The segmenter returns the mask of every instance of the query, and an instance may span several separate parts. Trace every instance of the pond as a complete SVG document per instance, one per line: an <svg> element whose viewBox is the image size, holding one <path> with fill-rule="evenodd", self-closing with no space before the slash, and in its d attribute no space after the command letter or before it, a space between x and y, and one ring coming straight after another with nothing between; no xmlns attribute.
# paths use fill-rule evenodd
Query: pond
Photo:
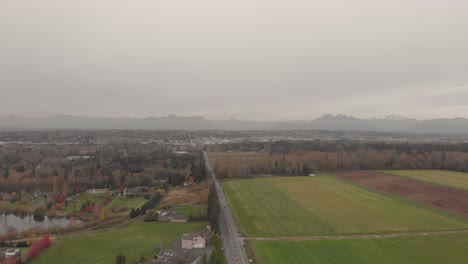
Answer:
<svg viewBox="0 0 468 264"><path fill-rule="evenodd" d="M34 216L30 214L22 215L8 214L4 213L0 213L0 234L5 234L11 227L15 228L18 233L24 230L28 229L32 227L38 227L46 229L54 226L67 227L72 220L75 223L80 224L83 222L79 220L73 220L65 218L58 218L46 217L48 216L43 217L42 221L38 221Z"/></svg>

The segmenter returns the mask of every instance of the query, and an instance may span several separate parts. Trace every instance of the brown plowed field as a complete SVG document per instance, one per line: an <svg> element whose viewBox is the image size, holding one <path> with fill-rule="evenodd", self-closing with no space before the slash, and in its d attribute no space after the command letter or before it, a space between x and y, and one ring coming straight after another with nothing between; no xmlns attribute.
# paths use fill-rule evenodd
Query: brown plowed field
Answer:
<svg viewBox="0 0 468 264"><path fill-rule="evenodd" d="M339 177L370 188L395 195L420 203L460 215L468 218L468 191L448 187L435 184L401 177L372 171L336 171L331 173L331 174Z"/></svg>

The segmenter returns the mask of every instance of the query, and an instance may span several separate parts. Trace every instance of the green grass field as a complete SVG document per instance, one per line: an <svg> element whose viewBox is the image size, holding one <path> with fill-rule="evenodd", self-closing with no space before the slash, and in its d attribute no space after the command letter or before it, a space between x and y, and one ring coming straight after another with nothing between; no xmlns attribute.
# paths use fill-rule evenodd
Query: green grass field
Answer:
<svg viewBox="0 0 468 264"><path fill-rule="evenodd" d="M142 206L147 200L147 199L139 197L131 198L124 197L122 196L123 197L118 197L112 200L107 206L110 208L114 208L124 206L130 208L137 208Z"/></svg>
<svg viewBox="0 0 468 264"><path fill-rule="evenodd" d="M132 263L140 258L141 254L148 257L153 256L157 253L157 245L161 244L164 248L168 248L171 242L176 239L184 233L188 233L202 229L208 224L205 222L180 224L166 223L145 223L141 221L137 221L124 228L108 231L74 235L68 237L62 240L55 241L53 245L42 253L40 257L31 263L38 264L60 263L75 264L101 264L115 263L115 259L118 254L122 254L126 256L127 263Z"/></svg>
<svg viewBox="0 0 468 264"><path fill-rule="evenodd" d="M253 246L260 263L276 264L289 263L301 264L320 263L375 264L393 264L397 263L406 264L460 264L467 263L468 257L468 235L446 235L442 236L424 237L381 239L343 240L305 241L253 241Z"/></svg>
<svg viewBox="0 0 468 264"><path fill-rule="evenodd" d="M418 180L429 182L454 188L468 190L468 173L450 171L438 170L384 170L382 172L399 176L406 177Z"/></svg>
<svg viewBox="0 0 468 264"><path fill-rule="evenodd" d="M373 233L408 232L435 230L448 230L468 228L468 219L466 219L427 207L411 203L399 198L390 196L362 188L331 176L322 175L315 177L272 177L230 181L223 183L223 187L226 193L230 204L246 236L268 237L281 236L296 236Z"/></svg>
<svg viewBox="0 0 468 264"><path fill-rule="evenodd" d="M203 216L207 214L207 207L203 205L197 205L193 206L182 206L171 208L178 213L183 215L187 217L191 216L189 215L196 216Z"/></svg>

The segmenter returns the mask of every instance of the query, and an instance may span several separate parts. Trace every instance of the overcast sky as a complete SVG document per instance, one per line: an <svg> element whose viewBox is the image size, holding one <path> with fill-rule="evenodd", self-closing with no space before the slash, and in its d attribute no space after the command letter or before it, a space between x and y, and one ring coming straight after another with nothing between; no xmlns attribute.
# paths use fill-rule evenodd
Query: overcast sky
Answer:
<svg viewBox="0 0 468 264"><path fill-rule="evenodd" d="M152 0L146 1L92 0L0 0L0 116L15 114L36 117L59 114L68 114L84 116L129 117L161 116L170 114L183 115L201 115L214 119L235 118L251 120L273 120L312 119L326 113L343 113L361 117L400 115L422 119L440 117L468 117L468 0L440 0L370 0L366 1L350 0Z"/></svg>

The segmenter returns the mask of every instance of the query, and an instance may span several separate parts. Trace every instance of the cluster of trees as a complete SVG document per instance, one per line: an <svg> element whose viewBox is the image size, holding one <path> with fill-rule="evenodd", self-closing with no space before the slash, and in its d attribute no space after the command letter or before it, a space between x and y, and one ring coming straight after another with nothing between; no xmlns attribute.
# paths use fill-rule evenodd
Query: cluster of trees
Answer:
<svg viewBox="0 0 468 264"><path fill-rule="evenodd" d="M37 190L64 194L66 196L88 189L110 187L114 188L144 186L154 186L164 181L173 186L180 185L185 181L200 182L205 178L206 170L201 151L181 155L174 152L164 145L133 143L116 143L103 146L81 146L77 147L56 145L6 145L0 146L0 188L6 192L18 192L22 190L32 191ZM81 154L77 151L84 148L89 152L86 158L75 158L67 159L67 157Z"/></svg>
<svg viewBox="0 0 468 264"><path fill-rule="evenodd" d="M144 217L144 221L146 222L157 221L158 219L158 213L156 209L149 209L147 210L146 211Z"/></svg>
<svg viewBox="0 0 468 264"><path fill-rule="evenodd" d="M47 210L43 206L39 206L35 208L33 213L33 217L35 221L44 221Z"/></svg>
<svg viewBox="0 0 468 264"><path fill-rule="evenodd" d="M156 192L143 204L141 208L132 208L129 214L130 219L131 218L135 218L139 216L140 215L145 215L145 221L154 221L158 216L156 210L152 210L156 207L159 202L163 197L163 196L159 191L157 192Z"/></svg>
<svg viewBox="0 0 468 264"><path fill-rule="evenodd" d="M210 224L211 230L215 233L219 233L219 219L220 211L219 200L217 192L214 183L213 183L210 188L208 198L208 205L207 209L208 213L208 219Z"/></svg>
<svg viewBox="0 0 468 264"><path fill-rule="evenodd" d="M281 154L277 153L253 156L246 158L233 156L228 158L218 158L214 169L219 177L224 178L247 177L258 175L308 175L318 170L380 169L443 169L468 172L468 153L463 152L441 151L429 151L427 152L415 150L407 152L388 149L383 150L371 149L359 149L348 151L302 151L285 154Z"/></svg>

